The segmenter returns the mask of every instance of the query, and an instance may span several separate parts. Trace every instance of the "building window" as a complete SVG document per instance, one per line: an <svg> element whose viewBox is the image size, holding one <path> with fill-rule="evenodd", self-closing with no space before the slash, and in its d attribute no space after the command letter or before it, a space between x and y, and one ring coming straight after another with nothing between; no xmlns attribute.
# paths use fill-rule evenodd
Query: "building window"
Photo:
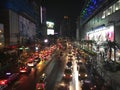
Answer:
<svg viewBox="0 0 120 90"><path fill-rule="evenodd" d="M112 14L112 6L110 7L106 10L106 16L110 16L108 15Z"/></svg>
<svg viewBox="0 0 120 90"><path fill-rule="evenodd" d="M117 1L117 2L104 11L102 15L102 19L103 19L107 16L111 15L112 13L117 11L120 10L120 0Z"/></svg>
<svg viewBox="0 0 120 90"><path fill-rule="evenodd" d="M115 11L119 10L120 8L120 0L116 2L115 5Z"/></svg>
<svg viewBox="0 0 120 90"><path fill-rule="evenodd" d="M112 5L113 9L113 12L115 12L115 4Z"/></svg>
<svg viewBox="0 0 120 90"><path fill-rule="evenodd" d="M106 15L106 14L105 10L102 15L102 19L104 19Z"/></svg>

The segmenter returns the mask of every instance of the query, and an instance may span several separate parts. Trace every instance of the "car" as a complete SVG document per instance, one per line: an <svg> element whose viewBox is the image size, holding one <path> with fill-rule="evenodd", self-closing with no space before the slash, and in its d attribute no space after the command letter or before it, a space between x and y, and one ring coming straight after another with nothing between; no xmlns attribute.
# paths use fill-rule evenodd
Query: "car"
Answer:
<svg viewBox="0 0 120 90"><path fill-rule="evenodd" d="M31 69L30 67L26 66L20 66L19 71L21 73L30 73Z"/></svg>
<svg viewBox="0 0 120 90"><path fill-rule="evenodd" d="M73 57L73 55L71 51L70 51L67 56L69 57Z"/></svg>
<svg viewBox="0 0 120 90"><path fill-rule="evenodd" d="M45 88L44 83L40 83L40 82L36 84L36 90L45 90Z"/></svg>
<svg viewBox="0 0 120 90"><path fill-rule="evenodd" d="M89 80L84 80L83 84L82 85L82 90L97 90L97 88L96 84L94 84Z"/></svg>
<svg viewBox="0 0 120 90"><path fill-rule="evenodd" d="M35 58L34 61L35 62L39 63L40 62L40 58Z"/></svg>
<svg viewBox="0 0 120 90"><path fill-rule="evenodd" d="M70 85L62 81L58 82L55 84L55 89L53 90L70 90L69 86Z"/></svg>
<svg viewBox="0 0 120 90"><path fill-rule="evenodd" d="M33 67L36 66L37 62L32 61L28 61L30 62L27 62L27 64L29 67Z"/></svg>
<svg viewBox="0 0 120 90"><path fill-rule="evenodd" d="M66 65L66 68L70 69L74 69L73 68L72 64L73 65L72 61L68 61Z"/></svg>
<svg viewBox="0 0 120 90"><path fill-rule="evenodd" d="M83 65L83 64L82 60L78 60L80 61L76 61L77 65L77 69L78 71L79 67Z"/></svg>
<svg viewBox="0 0 120 90"><path fill-rule="evenodd" d="M85 80L88 76L86 68L83 66L85 65L81 65L78 70L78 76L79 80Z"/></svg>
<svg viewBox="0 0 120 90"><path fill-rule="evenodd" d="M8 85L8 77L5 75L0 75L0 90L1 90L5 89Z"/></svg>
<svg viewBox="0 0 120 90"><path fill-rule="evenodd" d="M63 52L61 50L60 55L61 56L63 56Z"/></svg>
<svg viewBox="0 0 120 90"><path fill-rule="evenodd" d="M44 83L45 81L47 76L46 73L44 73L40 76L40 81L41 79Z"/></svg>
<svg viewBox="0 0 120 90"><path fill-rule="evenodd" d="M73 61L73 57L69 56L68 57L68 61Z"/></svg>
<svg viewBox="0 0 120 90"><path fill-rule="evenodd" d="M82 60L76 61L77 62L77 66L78 64L79 66L83 64Z"/></svg>
<svg viewBox="0 0 120 90"><path fill-rule="evenodd" d="M64 73L63 78L66 80L70 80L68 81L72 80L72 70L71 69L67 69L67 67L64 71Z"/></svg>
<svg viewBox="0 0 120 90"><path fill-rule="evenodd" d="M36 84L36 90L45 90L46 82L46 77L47 77L46 73L43 73L40 77L37 83Z"/></svg>

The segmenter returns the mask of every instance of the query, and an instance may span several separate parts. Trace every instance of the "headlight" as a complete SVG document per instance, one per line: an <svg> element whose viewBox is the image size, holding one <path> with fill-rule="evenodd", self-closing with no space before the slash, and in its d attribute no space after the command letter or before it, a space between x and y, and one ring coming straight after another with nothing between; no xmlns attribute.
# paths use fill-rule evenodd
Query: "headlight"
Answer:
<svg viewBox="0 0 120 90"><path fill-rule="evenodd" d="M72 75L69 76L72 77Z"/></svg>
<svg viewBox="0 0 120 90"><path fill-rule="evenodd" d="M81 76L81 74L78 75Z"/></svg>
<svg viewBox="0 0 120 90"><path fill-rule="evenodd" d="M67 75L64 74L63 76L65 77Z"/></svg>
<svg viewBox="0 0 120 90"><path fill-rule="evenodd" d="M85 77L87 77L87 74L85 74Z"/></svg>

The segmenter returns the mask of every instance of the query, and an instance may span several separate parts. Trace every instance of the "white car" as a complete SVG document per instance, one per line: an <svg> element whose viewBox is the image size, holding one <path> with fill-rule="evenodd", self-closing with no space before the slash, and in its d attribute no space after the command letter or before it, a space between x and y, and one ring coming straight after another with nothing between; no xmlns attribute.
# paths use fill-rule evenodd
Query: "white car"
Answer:
<svg viewBox="0 0 120 90"><path fill-rule="evenodd" d="M37 63L38 62L30 61L32 62L28 62L27 65L31 67L34 67Z"/></svg>

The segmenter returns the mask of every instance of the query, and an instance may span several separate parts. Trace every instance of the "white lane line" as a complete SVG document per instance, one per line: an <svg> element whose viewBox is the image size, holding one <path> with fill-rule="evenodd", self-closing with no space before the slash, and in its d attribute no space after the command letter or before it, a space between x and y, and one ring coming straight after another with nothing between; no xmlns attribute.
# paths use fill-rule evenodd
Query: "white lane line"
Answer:
<svg viewBox="0 0 120 90"><path fill-rule="evenodd" d="M74 59L74 68L75 80L75 90L83 90L81 88L81 84L78 79L78 74L76 61Z"/></svg>

